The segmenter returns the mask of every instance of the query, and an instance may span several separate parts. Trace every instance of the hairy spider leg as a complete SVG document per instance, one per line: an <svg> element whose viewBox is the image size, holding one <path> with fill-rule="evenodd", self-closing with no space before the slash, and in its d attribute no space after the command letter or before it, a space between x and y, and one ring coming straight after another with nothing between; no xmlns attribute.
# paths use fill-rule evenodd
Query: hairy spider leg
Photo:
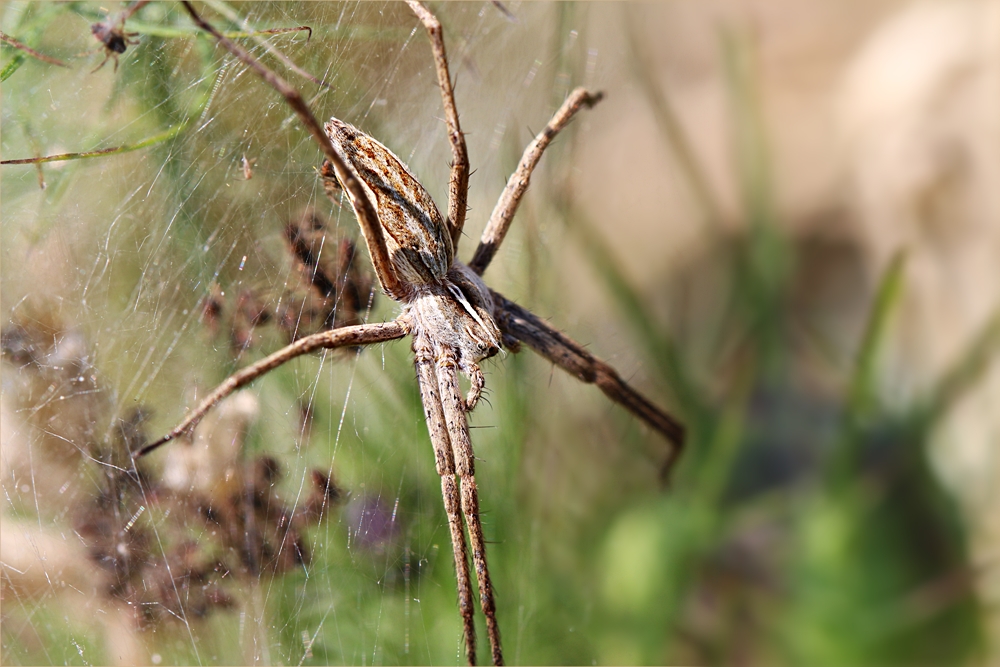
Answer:
<svg viewBox="0 0 1000 667"><path fill-rule="evenodd" d="M503 659L492 584L487 564L485 540L480 517L478 492L475 480L474 457L466 415L466 406L460 392L458 373L458 362L453 348L439 344L435 351L436 369L441 402L456 464L456 471L461 483L461 501L472 548L472 556L480 593L480 602L486 621L494 665L503 665Z"/></svg>
<svg viewBox="0 0 1000 667"><path fill-rule="evenodd" d="M459 608L463 623L467 659L470 664L476 663L476 642L474 622L474 610L467 549L461 511L461 500L456 482L454 455L442 405L434 359L433 347L425 337L419 333L413 336L414 361L426 422L435 454L436 471L441 478L442 494L451 536L456 574Z"/></svg>
<svg viewBox="0 0 1000 667"><path fill-rule="evenodd" d="M592 107L603 99L603 93L599 92L593 93L583 88L576 88L570 94L549 121L545 127L525 149L517 168L508 180L485 228L479 244L468 266L477 274L481 275L489 265L503 241L512 222L518 207L530 183L530 178L544 151L555 137L572 119L579 110Z"/></svg>
<svg viewBox="0 0 1000 667"><path fill-rule="evenodd" d="M230 376L214 390L170 432L158 440L132 453L132 459L140 458L176 438L189 435L211 408L238 389L296 357L320 349L331 349L364 345L388 341L405 337L409 332L408 324L400 318L389 322L350 326L324 331L304 337Z"/></svg>
<svg viewBox="0 0 1000 667"><path fill-rule="evenodd" d="M452 149L452 161L449 187L448 224L454 248L457 250L466 217L468 189L470 170L467 147L460 125L443 37L443 31L439 20L419 2L412 0L407 0L409 6L425 27L431 43L439 85L441 93L449 139Z"/></svg>

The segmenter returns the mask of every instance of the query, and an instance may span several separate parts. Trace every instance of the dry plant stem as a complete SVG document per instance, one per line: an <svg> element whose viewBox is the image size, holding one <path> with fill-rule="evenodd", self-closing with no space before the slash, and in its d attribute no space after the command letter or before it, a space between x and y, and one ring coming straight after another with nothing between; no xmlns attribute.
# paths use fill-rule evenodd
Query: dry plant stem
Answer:
<svg viewBox="0 0 1000 667"><path fill-rule="evenodd" d="M36 166L38 174L39 185L44 191L45 187L44 176L41 165L48 162L64 161L93 158L138 150L167 141L180 133L186 126L187 120L164 132L131 145L122 146L79 153L70 153L47 156L38 156L31 158L0 160L0 165L25 165L32 164Z"/></svg>
<svg viewBox="0 0 1000 667"><path fill-rule="evenodd" d="M351 326L325 331L305 337L283 348L230 376L202 401L181 423L162 438L133 453L133 458L138 458L154 450L160 446L191 431L212 407L239 388L294 358L318 349L329 349L377 343L401 338L409 333L409 326L400 319L392 322Z"/></svg>
<svg viewBox="0 0 1000 667"><path fill-rule="evenodd" d="M358 214L359 222L377 275L384 291L395 300L402 300L409 294L409 287L399 280L389 258L381 226L375 209L368 197L361 182L335 150L329 138L308 108L299 92L278 75L264 66L241 47L227 38L200 17L189 2L184 0L183 4L197 25L214 36L221 45L255 72L283 96L303 122L335 169L338 179L347 191Z"/></svg>
<svg viewBox="0 0 1000 667"><path fill-rule="evenodd" d="M41 156L30 158L24 158L4 160L0 161L1 165L16 165L39 164L50 162L68 161L78 159L86 159L106 155L126 152L130 149L127 147L115 147L110 148L78 153L67 153L48 156Z"/></svg>
<svg viewBox="0 0 1000 667"><path fill-rule="evenodd" d="M44 55L0 31L0 40L9 44L15 48L20 50L40 61L63 67L69 67L65 62L49 56Z"/></svg>
<svg viewBox="0 0 1000 667"><path fill-rule="evenodd" d="M186 128L188 121L182 121L170 129L140 141L134 144L77 153L66 153L40 157L0 160L0 165L20 165L35 164L93 158L138 150L167 141L177 135Z"/></svg>
<svg viewBox="0 0 1000 667"><path fill-rule="evenodd" d="M685 433L683 425L660 409L624 381L612 367L590 354L577 343L522 307L493 291L492 295L497 307L497 321L503 331L513 336L543 356L584 382L596 384L604 394L667 438L671 446L667 457L661 468L661 479L666 481L672 468L682 451Z"/></svg>
<svg viewBox="0 0 1000 667"><path fill-rule="evenodd" d="M474 456L466 415L466 407L460 391L457 359L453 349L439 345L435 352L437 376L441 402L456 464L456 472L460 479L462 508L468 528L474 566L480 593L480 602L486 620L488 637L491 645L492 661L494 665L503 665L503 659L493 591L486 558L486 546L480 518L477 486L475 481Z"/></svg>
<svg viewBox="0 0 1000 667"><path fill-rule="evenodd" d="M307 39L307 43L311 40L312 30L310 26L296 26L298 27L278 28L255 31L258 34L264 34L273 35L284 34L292 32L308 31Z"/></svg>
<svg viewBox="0 0 1000 667"><path fill-rule="evenodd" d="M421 4L415 0L407 0L408 4L427 30L432 45L439 86L441 91L450 144L452 148L453 159L449 187L449 199L448 222L453 243L453 247L457 248L466 218L469 175L469 163L466 143L460 127L458 113L454 100L454 95L440 21Z"/></svg>
<svg viewBox="0 0 1000 667"><path fill-rule="evenodd" d="M432 345L422 336L418 335L414 337L413 348L418 381L427 425L435 455L436 470L441 478L442 494L450 531L456 573L459 608L463 623L467 659L469 664L476 664L476 644L472 590L468 562L468 554L461 511L461 500L455 478L454 456L442 406L434 362Z"/></svg>
<svg viewBox="0 0 1000 667"><path fill-rule="evenodd" d="M146 5L149 4L150 0L139 0L123 11L118 20L123 24L129 18L133 15L140 9Z"/></svg>
<svg viewBox="0 0 1000 667"><path fill-rule="evenodd" d="M603 98L602 92L592 93L582 88L573 90L546 126L527 147L516 170L509 179L496 206L493 211L469 266L472 270L481 275L488 266L505 237L521 200L529 185L532 173L541 158L544 151L554 138L583 106L590 108Z"/></svg>

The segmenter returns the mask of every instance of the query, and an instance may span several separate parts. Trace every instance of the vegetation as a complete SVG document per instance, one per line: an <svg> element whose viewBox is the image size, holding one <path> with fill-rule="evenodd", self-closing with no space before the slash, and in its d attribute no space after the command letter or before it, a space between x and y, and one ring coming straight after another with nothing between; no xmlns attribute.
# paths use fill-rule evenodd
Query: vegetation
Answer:
<svg viewBox="0 0 1000 667"><path fill-rule="evenodd" d="M751 42L735 29L720 37L719 60L729 95L733 146L743 199L740 232L722 232L718 206L641 52L632 53L633 74L658 117L665 150L689 179L711 242L684 266L664 267L659 284L637 286L628 263L607 242L614 224L582 209L570 173L588 137L578 123L545 160L493 282L583 342L592 338L562 306L564 292L581 287L558 269L582 256L596 306L637 362L633 379L681 416L690 430L688 449L665 489L657 478L662 444L626 414L529 353L509 354L488 369L488 403L475 411L477 470L506 652L511 663L960 664L984 659L981 620L961 517L927 463L933 427L974 381L1000 340L996 321L931 394L900 405L883 400L882 364L894 311L905 289L903 252L875 284L858 291L848 308L862 325L846 354L831 350L823 304L808 293L817 243L790 234L775 199ZM86 343L88 409L78 411L81 459L70 478L87 499L76 505L5 477L5 537L27 523L69 537L98 496L152 538L143 548L150 563L194 540L210 596L204 606L149 616L132 628L152 658L165 664L234 662L436 664L463 660L448 533L409 354L405 345L297 360L254 385L260 408L239 454L248 471L270 456L284 474L272 476L274 501L304 507L313 469L332 477L341 493L303 532L309 563L278 568L239 560L241 545L219 539L202 516L169 504L149 508L148 496L94 462L121 464L124 423L153 438L177 422L193 395L284 343L280 327L261 326L236 337L241 294L273 309L300 298L301 273L283 244L281 229L310 205L323 213L331 240L356 236L351 213L327 205L317 173L319 154L281 99L197 32L174 5L151 2L126 24L140 42L96 74L90 71L103 56L88 26L106 17L94 3L7 3L0 16L4 33L73 66L59 69L4 44L1 63L4 158L127 147L101 156L51 165L2 167L5 402L38 376L62 388L69 380L49 344L79 334ZM320 117L335 111L396 147L442 202L448 155L428 47L404 7L281 3L235 6L250 25L212 19L231 32L309 25L313 32L263 37L330 87L293 78ZM463 62L458 103L483 176L473 178L472 219L483 225L498 174L510 173L526 136L520 126L545 122L546 88L505 85L480 102L495 78L471 73L523 42L499 32L552 30L554 44L601 7L530 5L518 24L477 5L439 6L452 61ZM111 663L116 657L100 632L101 614L71 614L58 584L28 593L5 576L1 658L5 664ZM490 150L493 126L474 124L484 107L536 92L542 99ZM540 71L553 93L585 80L586 48L562 46ZM59 425L34 406L57 399L41 390L17 403L18 436L36 448ZM170 463L164 450L143 471L150 486ZM370 319L392 317L392 304L376 296ZM223 318L206 318L204 300L217 292ZM107 611L126 600L110 589L97 604ZM166 598L145 597L143 604L167 608Z"/></svg>

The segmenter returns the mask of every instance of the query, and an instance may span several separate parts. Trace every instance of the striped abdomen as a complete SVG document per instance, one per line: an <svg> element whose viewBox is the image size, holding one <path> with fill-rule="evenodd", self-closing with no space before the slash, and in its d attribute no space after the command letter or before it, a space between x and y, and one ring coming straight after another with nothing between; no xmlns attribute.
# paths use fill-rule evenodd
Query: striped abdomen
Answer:
<svg viewBox="0 0 1000 667"><path fill-rule="evenodd" d="M454 255L451 238L441 215L429 194L396 156L382 144L354 127L332 117L325 127L334 147L361 180L375 205L380 222L385 234L388 253L400 279L411 284L423 284L441 281L447 273ZM332 175L324 173L327 186L336 186L331 181Z"/></svg>

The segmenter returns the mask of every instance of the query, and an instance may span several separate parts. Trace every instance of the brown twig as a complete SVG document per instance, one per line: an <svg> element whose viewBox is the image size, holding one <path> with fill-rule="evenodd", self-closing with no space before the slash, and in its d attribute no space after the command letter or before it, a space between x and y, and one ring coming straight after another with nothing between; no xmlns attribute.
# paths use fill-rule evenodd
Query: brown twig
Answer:
<svg viewBox="0 0 1000 667"><path fill-rule="evenodd" d="M111 154L131 152L157 144L167 140L180 133L186 126L186 121L166 131L143 140L134 144L125 145L116 147L76 153L66 153L40 157L0 160L0 165L25 165L93 158Z"/></svg>
<svg viewBox="0 0 1000 667"><path fill-rule="evenodd" d="M7 43L16 48L41 61L63 67L70 67L65 62L49 56L44 55L0 31L0 40Z"/></svg>

